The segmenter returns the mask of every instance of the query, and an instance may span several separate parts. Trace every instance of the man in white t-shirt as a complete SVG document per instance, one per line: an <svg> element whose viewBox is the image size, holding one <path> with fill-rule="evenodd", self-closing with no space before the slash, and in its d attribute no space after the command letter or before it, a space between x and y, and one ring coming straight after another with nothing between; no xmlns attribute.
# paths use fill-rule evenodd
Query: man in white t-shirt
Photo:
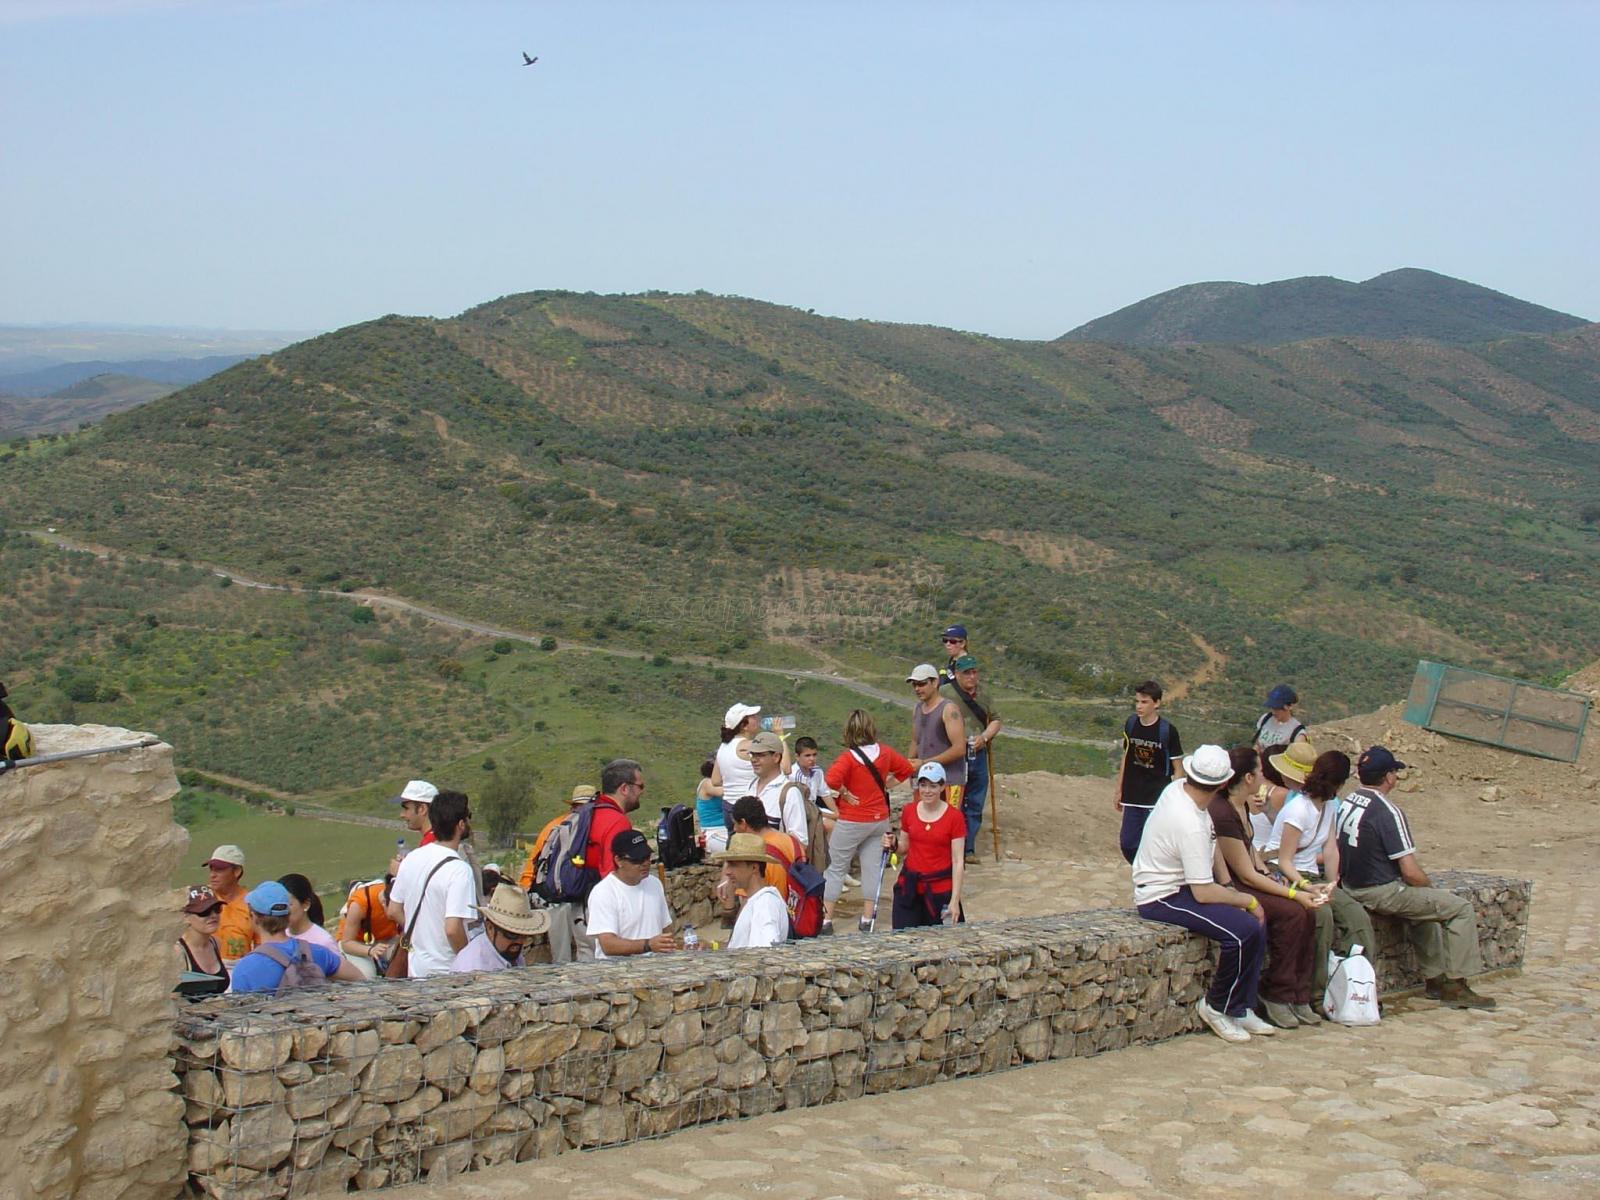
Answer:
<svg viewBox="0 0 1600 1200"><path fill-rule="evenodd" d="M1254 896L1227 887L1227 869L1216 846L1216 836L1208 810L1212 798L1234 775L1229 753L1218 745L1203 745L1182 761L1182 774L1161 793L1146 824L1131 868L1137 909L1142 918L1176 925L1218 942L1220 959L1207 994L1195 1007L1198 1015L1218 1036L1229 1042L1247 1042L1253 1034L1272 1035L1276 1029L1254 1013L1265 950L1265 912Z"/></svg>
<svg viewBox="0 0 1600 1200"><path fill-rule="evenodd" d="M766 867L775 862L760 835L752 833L736 833L730 838L727 850L713 857L722 864L723 876L735 891L743 891L747 896L736 920L728 949L771 947L787 941L789 933L789 915L784 899L775 888L765 882Z"/></svg>
<svg viewBox="0 0 1600 1200"><path fill-rule="evenodd" d="M477 873L460 854L461 844L471 833L468 797L460 792L440 791L429 806L429 816L435 840L404 856L390 890L387 912L403 932L410 930L408 977L417 978L448 973L456 956L469 942L467 925L476 918Z"/></svg>
<svg viewBox="0 0 1600 1200"><path fill-rule="evenodd" d="M587 935L594 940L596 960L677 950L676 940L668 930L673 919L660 880L650 873L651 850L646 837L636 829L630 828L617 832L610 845L615 869L594 886L587 901Z"/></svg>
<svg viewBox="0 0 1600 1200"><path fill-rule="evenodd" d="M807 793L804 785L789 786L793 783L782 771L783 744L778 735L765 730L750 739L748 752L751 764L757 772L753 788L768 815L770 825L794 836L804 849L810 843L806 807Z"/></svg>

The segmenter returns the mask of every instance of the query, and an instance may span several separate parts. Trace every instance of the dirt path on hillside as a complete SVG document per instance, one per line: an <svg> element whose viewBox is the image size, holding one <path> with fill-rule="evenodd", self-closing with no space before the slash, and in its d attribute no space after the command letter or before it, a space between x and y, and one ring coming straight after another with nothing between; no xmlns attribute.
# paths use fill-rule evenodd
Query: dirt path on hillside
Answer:
<svg viewBox="0 0 1600 1200"><path fill-rule="evenodd" d="M197 567L246 588L296 595L330 597L419 618L478 635L539 645L547 635L495 626L370 589L347 591L280 584L260 580L216 564L139 554L70 538L52 531L30 530L29 535L65 550L89 553L101 558L154 563L171 567ZM813 681L840 688L909 710L913 702L902 692L890 691L844 675L841 671L759 665L702 655L675 655L674 661L699 666ZM1044 743L1074 745L1105 749L1114 744L1109 741L1076 737L1054 731L1007 726L1006 736ZM557 637L556 649L646 661L654 655L647 651L595 645Z"/></svg>
<svg viewBox="0 0 1600 1200"><path fill-rule="evenodd" d="M1182 699L1192 691L1220 679L1229 662L1228 657L1198 634L1191 631L1188 636L1206 658L1199 670L1165 688L1165 699L1170 700Z"/></svg>

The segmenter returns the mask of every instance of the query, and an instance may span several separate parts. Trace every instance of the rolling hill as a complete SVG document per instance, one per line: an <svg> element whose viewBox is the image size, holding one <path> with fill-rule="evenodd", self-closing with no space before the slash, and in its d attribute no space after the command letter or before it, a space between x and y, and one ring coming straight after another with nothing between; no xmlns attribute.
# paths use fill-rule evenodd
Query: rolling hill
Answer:
<svg viewBox="0 0 1600 1200"><path fill-rule="evenodd" d="M178 389L175 385L122 374L100 374L40 398L0 395L0 440L64 432L98 420L111 413L123 411L169 394Z"/></svg>
<svg viewBox="0 0 1600 1200"><path fill-rule="evenodd" d="M45 526L132 551L225 564L263 578L343 589L376 588L523 630L670 656L699 652L759 663L835 666L897 687L907 665L936 654L935 629L963 617L990 676L1017 690L1011 718L1023 724L1078 721L1103 736L1132 682L1155 673L1180 693L1186 735L1236 736L1268 683L1293 679L1313 720L1376 707L1403 689L1419 654L1544 679L1600 657L1600 327L1466 345L1346 338L1272 346L1141 347L1008 341L937 328L827 319L767 303L705 294L617 296L540 292L504 297L446 321L388 316L267 354L60 441L0 453L0 526ZM44 678L116 658L113 625L71 615L83 583L40 580L43 609L72 627L26 661L0 646L0 670ZM634 699L624 670L600 700L626 715ZM374 665L349 657L352 687ZM681 719L711 727L699 701Z"/></svg>
<svg viewBox="0 0 1600 1200"><path fill-rule="evenodd" d="M1196 283L1161 293L1089 322L1064 335L1063 341L1100 342L1140 346L1168 346L1197 343L1278 344L1324 337L1356 337L1382 339L1424 339L1465 345L1514 335L1560 333L1586 324L1582 319L1430 271L1410 268L1392 271L1357 284L1329 277L1306 277L1256 285L1233 282Z"/></svg>

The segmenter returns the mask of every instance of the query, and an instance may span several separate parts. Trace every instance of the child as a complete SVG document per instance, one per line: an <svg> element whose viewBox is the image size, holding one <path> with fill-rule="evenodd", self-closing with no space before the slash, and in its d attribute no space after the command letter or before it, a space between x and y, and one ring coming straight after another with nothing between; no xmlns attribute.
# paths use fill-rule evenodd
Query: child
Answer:
<svg viewBox="0 0 1600 1200"><path fill-rule="evenodd" d="M819 745L814 738L803 736L796 739L794 746L794 762L789 778L807 790L808 841L807 859L819 871L825 871L827 864L827 839L831 835L835 821L834 794L826 782L823 771L817 764Z"/></svg>
<svg viewBox="0 0 1600 1200"><path fill-rule="evenodd" d="M1265 699L1265 711L1257 721L1254 740L1255 748L1263 760L1281 748L1307 737L1306 726L1295 717L1293 710L1299 699L1294 689L1288 684L1280 684L1271 689Z"/></svg>
<svg viewBox="0 0 1600 1200"><path fill-rule="evenodd" d="M1114 786L1114 806L1122 815L1120 848L1125 860L1131 864L1136 856L1144 827L1158 798L1174 777L1176 764L1183 753L1178 732L1170 722L1158 714L1164 692L1158 682L1149 679L1135 687L1135 712L1127 720L1123 729L1124 752Z"/></svg>

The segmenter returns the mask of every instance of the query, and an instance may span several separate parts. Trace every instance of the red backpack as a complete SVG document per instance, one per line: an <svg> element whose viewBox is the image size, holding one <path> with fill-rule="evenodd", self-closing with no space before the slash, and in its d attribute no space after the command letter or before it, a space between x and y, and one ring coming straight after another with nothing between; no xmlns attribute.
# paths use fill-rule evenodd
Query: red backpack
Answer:
<svg viewBox="0 0 1600 1200"><path fill-rule="evenodd" d="M779 859L785 869L786 878L785 901L789 914L792 938L810 938L820 934L824 913L823 900L825 884L824 876L805 860L799 843L791 834L784 839L770 839L767 844L769 852ZM779 840L786 840L794 853L779 844Z"/></svg>

